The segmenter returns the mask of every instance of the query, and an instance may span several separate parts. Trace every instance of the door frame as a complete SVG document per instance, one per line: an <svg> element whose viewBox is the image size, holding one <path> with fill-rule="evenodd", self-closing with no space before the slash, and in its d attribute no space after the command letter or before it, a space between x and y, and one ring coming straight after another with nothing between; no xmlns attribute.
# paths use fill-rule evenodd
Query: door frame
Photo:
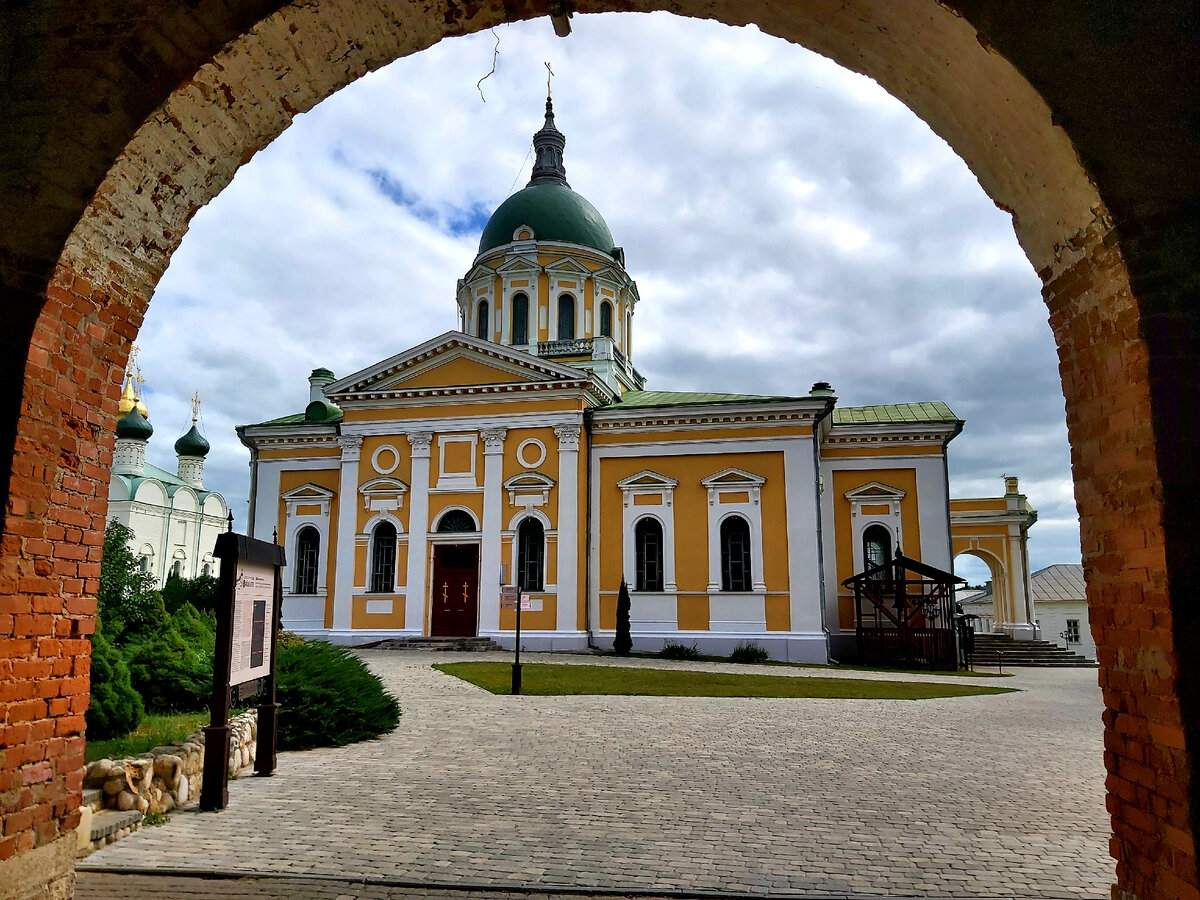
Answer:
<svg viewBox="0 0 1200 900"><path fill-rule="evenodd" d="M470 546L476 549L475 571L476 575L475 618L473 625L473 636L479 636L480 599L480 578L482 543L479 538L461 539L463 535L469 535L469 532L453 533L435 535L431 534L429 542L427 584L425 603L425 619L423 633L425 637L431 637L433 626L433 606L435 585L436 557L441 548L457 546Z"/></svg>

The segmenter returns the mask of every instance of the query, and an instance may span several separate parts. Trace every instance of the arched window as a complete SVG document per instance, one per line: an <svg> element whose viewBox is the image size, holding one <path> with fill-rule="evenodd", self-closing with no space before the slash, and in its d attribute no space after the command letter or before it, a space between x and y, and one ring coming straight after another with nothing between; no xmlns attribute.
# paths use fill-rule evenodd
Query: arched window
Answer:
<svg viewBox="0 0 1200 900"><path fill-rule="evenodd" d="M722 578L722 590L733 592L751 591L753 583L751 561L750 527L745 519L737 515L730 515L721 522L720 531Z"/></svg>
<svg viewBox="0 0 1200 900"><path fill-rule="evenodd" d="M171 570L171 575L176 578L182 578L182 569L183 561L178 559L174 561Z"/></svg>
<svg viewBox="0 0 1200 900"><path fill-rule="evenodd" d="M206 578L211 576L211 567L209 563L205 563L202 568L202 577L206 577Z"/></svg>
<svg viewBox="0 0 1200 900"><path fill-rule="evenodd" d="M634 535L636 567L636 591L664 591L663 546L664 546L662 525L657 519L647 516L636 522Z"/></svg>
<svg viewBox="0 0 1200 900"><path fill-rule="evenodd" d="M512 345L523 345L529 343L528 334L529 303L527 295L519 292L512 297Z"/></svg>
<svg viewBox="0 0 1200 900"><path fill-rule="evenodd" d="M575 338L575 298L569 294L562 294L558 299L558 340L571 340Z"/></svg>
<svg viewBox="0 0 1200 900"><path fill-rule="evenodd" d="M440 518L436 531L440 533L473 532L477 530L473 519L468 513L462 510L456 509L447 512Z"/></svg>
<svg viewBox="0 0 1200 900"><path fill-rule="evenodd" d="M371 574L369 591L374 592L385 593L394 591L395 579L397 536L395 526L388 521L378 523L373 532L371 547Z"/></svg>
<svg viewBox="0 0 1200 900"><path fill-rule="evenodd" d="M144 573L149 572L149 558L143 555L139 559L139 570Z"/></svg>
<svg viewBox="0 0 1200 900"><path fill-rule="evenodd" d="M544 533L542 523L537 518L529 517L520 522L517 532L518 547L516 576L518 589L525 591L538 591L543 590Z"/></svg>
<svg viewBox="0 0 1200 900"><path fill-rule="evenodd" d="M476 336L481 339L490 339L489 324L489 306L487 300L483 300L478 303L476 326Z"/></svg>
<svg viewBox="0 0 1200 900"><path fill-rule="evenodd" d="M891 534L887 528L878 524L874 524L865 529L863 533L863 553L864 569L868 570L883 565L891 560ZM882 579L889 577L889 573L885 570L878 573L873 577Z"/></svg>
<svg viewBox="0 0 1200 900"><path fill-rule="evenodd" d="M320 536L316 527L306 526L299 530L296 541L294 593L306 595L316 594L317 590L318 562L320 542Z"/></svg>
<svg viewBox="0 0 1200 900"><path fill-rule="evenodd" d="M612 305L607 300L601 303L600 312L600 336L612 337Z"/></svg>

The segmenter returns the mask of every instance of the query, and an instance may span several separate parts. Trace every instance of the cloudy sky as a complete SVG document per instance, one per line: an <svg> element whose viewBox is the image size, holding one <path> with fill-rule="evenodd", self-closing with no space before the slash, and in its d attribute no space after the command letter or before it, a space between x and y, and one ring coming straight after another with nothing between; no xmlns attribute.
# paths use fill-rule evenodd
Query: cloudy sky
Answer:
<svg viewBox="0 0 1200 900"><path fill-rule="evenodd" d="M189 425L189 397L197 389L203 401L202 427L212 444L205 484L225 494L240 525L245 523L249 457L232 428L304 409L309 370L323 365L343 376L456 326L455 282L470 267L487 214L529 178L530 135L541 125L547 61L553 65L557 126L567 135L567 179L604 214L643 297L635 321L635 361L653 389L804 394L815 380L831 381L845 406L941 398L968 424L949 450L954 496L999 495L1002 473L1016 474L1040 515L1029 544L1033 567L1080 560L1058 363L1036 275L1018 247L1009 217L993 206L963 162L914 115L870 80L759 31L654 14L575 17L572 37L557 40L545 19L451 40L361 79L312 110L240 170L230 187L198 214L159 286L138 341L154 436L149 460L174 472L173 439ZM481 97L475 84L491 67L497 35L500 55ZM986 569L963 558L959 573L976 581Z"/></svg>

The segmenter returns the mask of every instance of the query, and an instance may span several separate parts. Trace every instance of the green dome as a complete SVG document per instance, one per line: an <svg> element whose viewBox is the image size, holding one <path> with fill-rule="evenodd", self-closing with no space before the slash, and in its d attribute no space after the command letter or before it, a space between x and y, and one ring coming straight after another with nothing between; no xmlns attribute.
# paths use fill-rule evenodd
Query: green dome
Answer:
<svg viewBox="0 0 1200 900"><path fill-rule="evenodd" d="M512 195L497 208L484 229L479 246L480 254L513 241L513 235L519 226L526 225L532 229L534 240L568 242L583 245L611 255L615 245L611 232L598 211L588 200L564 185L556 183L543 183L529 186Z"/></svg>
<svg viewBox="0 0 1200 900"><path fill-rule="evenodd" d="M153 428L147 418L143 416L135 406L122 418L118 422L116 428L116 436L120 438L147 441L153 435Z"/></svg>
<svg viewBox="0 0 1200 900"><path fill-rule="evenodd" d="M183 436L176 441L174 447L176 454L181 456L204 457L210 450L209 442L201 434L194 423L192 428Z"/></svg>

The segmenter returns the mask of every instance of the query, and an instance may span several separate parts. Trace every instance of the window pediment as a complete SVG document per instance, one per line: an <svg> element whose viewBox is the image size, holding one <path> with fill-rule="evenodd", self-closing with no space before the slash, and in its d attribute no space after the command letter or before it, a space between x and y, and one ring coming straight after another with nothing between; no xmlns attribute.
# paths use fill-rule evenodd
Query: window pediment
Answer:
<svg viewBox="0 0 1200 900"><path fill-rule="evenodd" d="M903 499L906 495L906 491L878 482L872 482L845 492L844 497L854 503L886 502Z"/></svg>
<svg viewBox="0 0 1200 900"><path fill-rule="evenodd" d="M516 474L503 482L503 486L508 493L509 505L514 506L532 505L541 506L548 504L549 491L556 483L554 479L539 472L527 471Z"/></svg>
<svg viewBox="0 0 1200 900"><path fill-rule="evenodd" d="M364 509L379 511L393 510L402 508L404 497L408 490L408 485L400 479L384 476L364 481L358 488L364 499Z"/></svg>

